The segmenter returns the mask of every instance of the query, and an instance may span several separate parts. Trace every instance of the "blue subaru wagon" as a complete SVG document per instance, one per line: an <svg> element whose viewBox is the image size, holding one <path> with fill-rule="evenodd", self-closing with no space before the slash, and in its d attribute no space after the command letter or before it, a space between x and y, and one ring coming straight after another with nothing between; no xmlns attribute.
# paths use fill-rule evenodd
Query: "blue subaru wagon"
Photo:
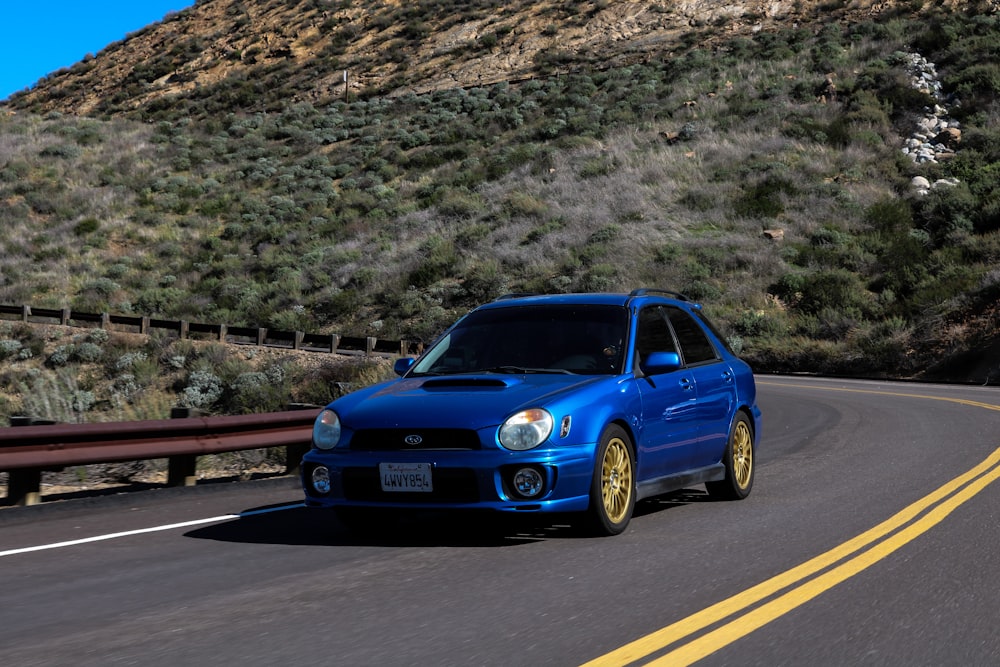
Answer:
<svg viewBox="0 0 1000 667"><path fill-rule="evenodd" d="M315 421L311 450L303 457L302 476L307 506L332 508L346 525L361 528L375 510L476 508L515 513L559 512L575 515L598 535L615 535L627 528L637 500L703 483L711 497L741 500L751 492L761 420L751 368L736 356L696 304L673 292L642 288L626 295L605 293L504 297L471 311L451 327L417 359L401 358L394 365L399 378L351 393L326 406Z"/></svg>

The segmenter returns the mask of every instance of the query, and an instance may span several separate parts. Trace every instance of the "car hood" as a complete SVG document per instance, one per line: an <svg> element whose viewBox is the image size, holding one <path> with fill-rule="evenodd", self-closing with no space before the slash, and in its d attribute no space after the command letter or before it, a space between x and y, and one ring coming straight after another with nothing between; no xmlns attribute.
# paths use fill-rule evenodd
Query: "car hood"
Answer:
<svg viewBox="0 0 1000 667"><path fill-rule="evenodd" d="M516 375L479 374L469 375L405 378L345 396L331 405L346 428L446 427L476 430L498 425L510 415L521 409L546 406L568 392L579 391L590 385L617 380L615 376L586 376L555 374L534 374Z"/></svg>

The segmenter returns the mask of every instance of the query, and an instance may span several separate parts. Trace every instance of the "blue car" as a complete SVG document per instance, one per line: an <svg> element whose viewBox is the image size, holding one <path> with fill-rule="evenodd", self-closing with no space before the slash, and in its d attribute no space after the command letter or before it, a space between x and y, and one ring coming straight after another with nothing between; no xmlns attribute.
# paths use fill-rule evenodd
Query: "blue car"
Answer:
<svg viewBox="0 0 1000 667"><path fill-rule="evenodd" d="M761 419L752 370L733 353L696 303L664 290L640 289L628 294L607 293L504 297L479 307L462 317L417 359L401 358L394 365L399 378L351 393L327 405L314 423L312 449L303 457L302 478L307 506L332 508L346 525L360 529L378 510L479 508L519 514L558 512L575 516L596 535L619 535L629 524L637 500L703 483L711 497L741 500L751 492Z"/></svg>

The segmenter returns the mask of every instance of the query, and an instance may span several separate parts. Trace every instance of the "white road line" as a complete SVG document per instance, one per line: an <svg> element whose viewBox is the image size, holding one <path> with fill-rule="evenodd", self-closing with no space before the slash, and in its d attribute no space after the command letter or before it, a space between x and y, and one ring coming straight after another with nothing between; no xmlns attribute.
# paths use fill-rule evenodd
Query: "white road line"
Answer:
<svg viewBox="0 0 1000 667"><path fill-rule="evenodd" d="M90 537L86 538L30 547L0 551L0 557L15 555L78 545L142 534L169 530L193 526L226 521L278 511L302 507L303 503L243 512L239 514L230 514L184 522Z"/></svg>

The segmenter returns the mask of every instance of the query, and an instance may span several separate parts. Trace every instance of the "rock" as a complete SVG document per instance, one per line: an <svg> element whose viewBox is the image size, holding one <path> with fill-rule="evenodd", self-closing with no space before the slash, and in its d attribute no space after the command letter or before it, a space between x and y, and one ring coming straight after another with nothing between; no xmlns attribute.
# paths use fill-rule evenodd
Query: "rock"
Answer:
<svg viewBox="0 0 1000 667"><path fill-rule="evenodd" d="M771 240L778 241L783 240L784 234L784 229L765 229L762 233L764 237Z"/></svg>
<svg viewBox="0 0 1000 667"><path fill-rule="evenodd" d="M930 187L933 189L940 187L957 187L961 182L956 178L937 179Z"/></svg>
<svg viewBox="0 0 1000 667"><path fill-rule="evenodd" d="M932 139L932 143L941 145L952 150L956 149L961 141L962 134L960 129L953 127L948 127L939 133Z"/></svg>
<svg viewBox="0 0 1000 667"><path fill-rule="evenodd" d="M915 176L911 181L911 186L916 189L921 189L926 190L930 189L931 185L928 179L922 176Z"/></svg>

